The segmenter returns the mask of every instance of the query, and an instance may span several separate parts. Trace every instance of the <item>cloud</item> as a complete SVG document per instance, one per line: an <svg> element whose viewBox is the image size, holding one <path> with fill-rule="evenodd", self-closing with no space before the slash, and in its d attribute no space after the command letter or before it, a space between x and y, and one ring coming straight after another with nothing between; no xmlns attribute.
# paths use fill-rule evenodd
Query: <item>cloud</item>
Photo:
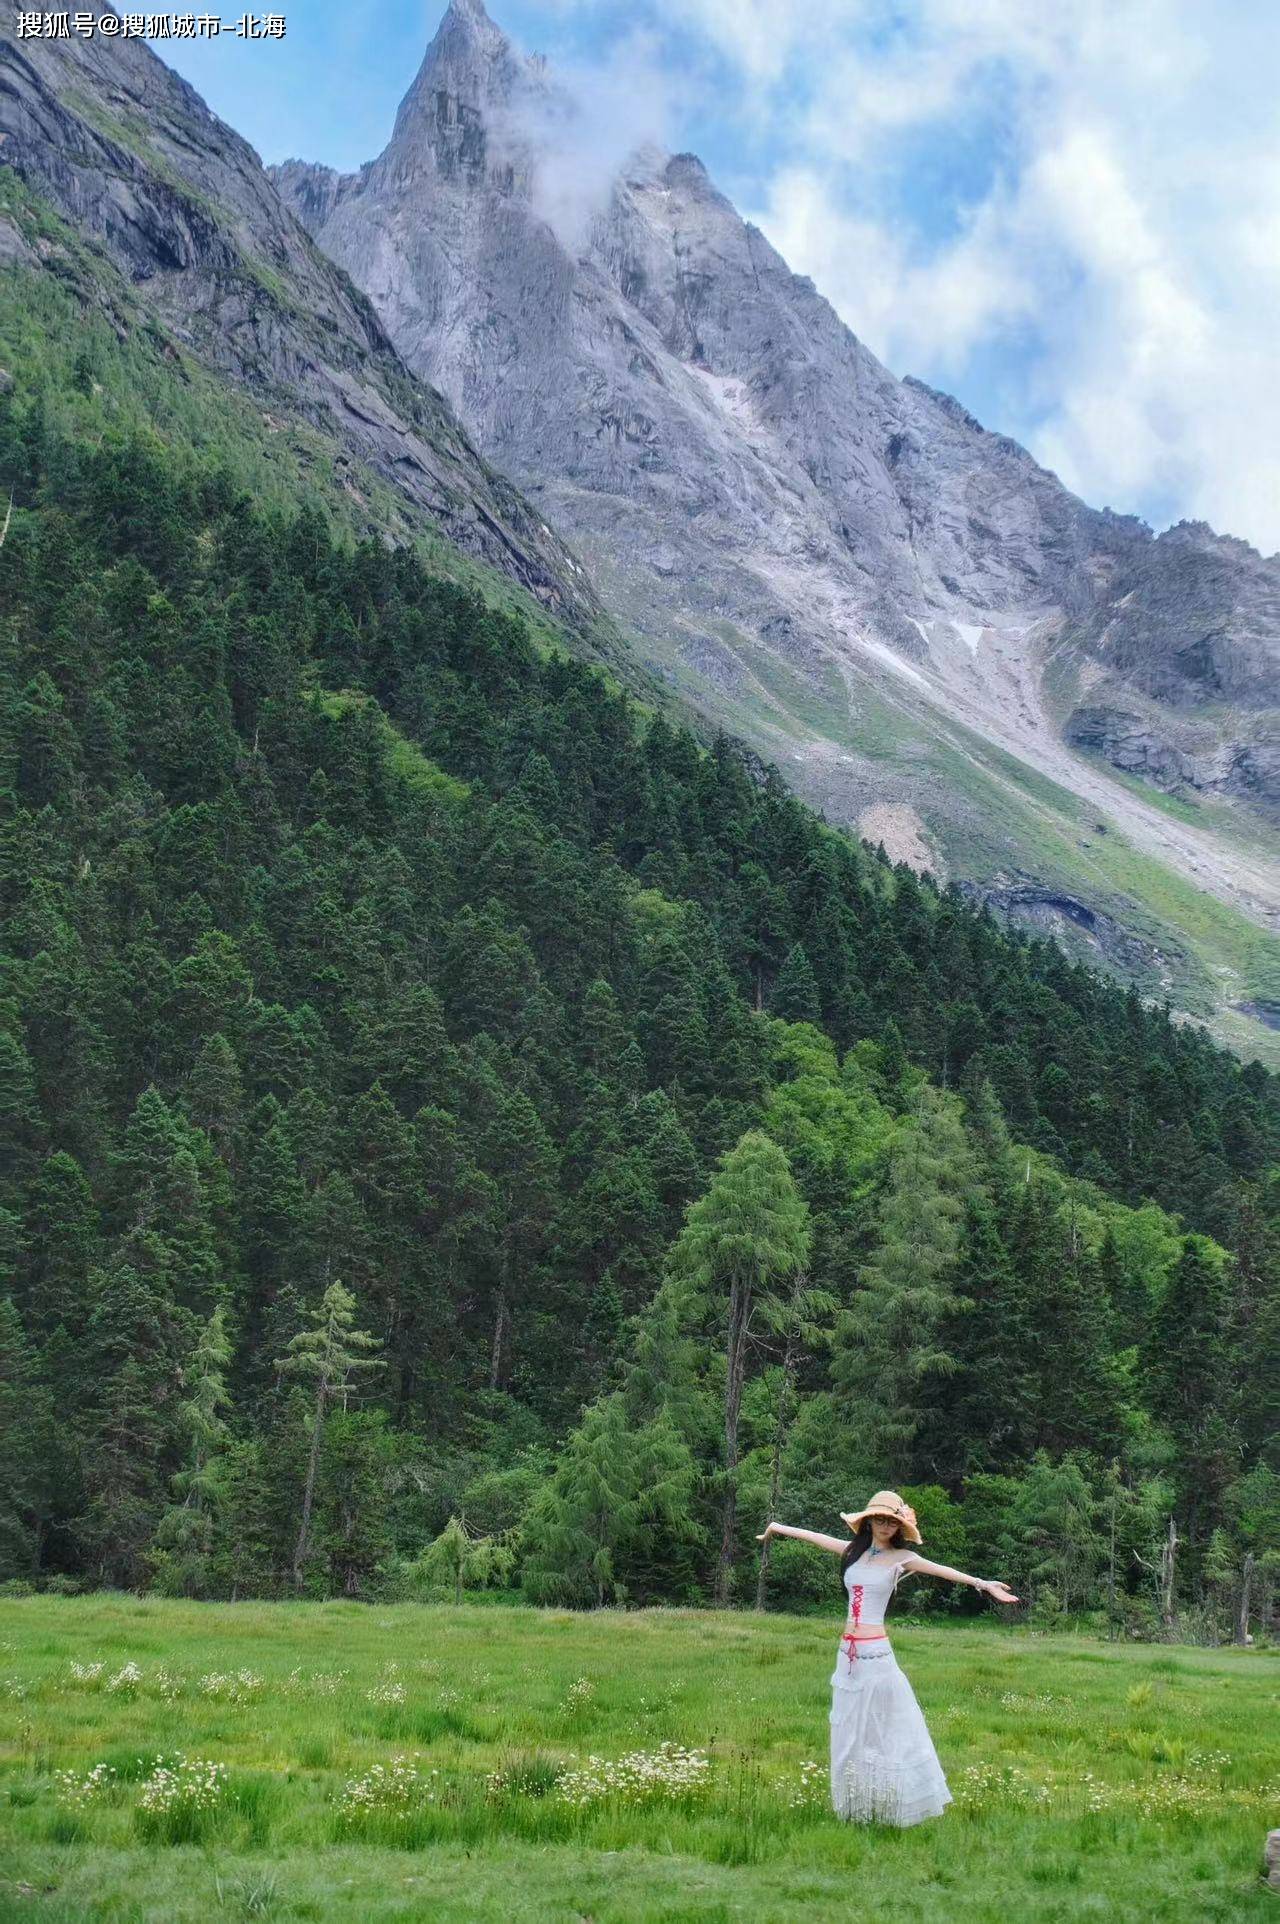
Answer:
<svg viewBox="0 0 1280 1924"><path fill-rule="evenodd" d="M669 146L684 91L679 82L663 70L658 41L637 29L594 60L557 56L547 82L537 81L517 95L508 112L506 135L533 169L529 192L534 206L569 254L577 255L586 243L593 220L606 208L614 184L625 164L645 145Z"/></svg>
<svg viewBox="0 0 1280 1924"><path fill-rule="evenodd" d="M673 26L700 36L751 102L755 140L770 152L746 209L797 271L808 274L888 365L947 382L994 425L1015 434L1085 498L1166 518L1201 517L1270 551L1280 548L1280 396L1272 318L1280 308L1280 135L1274 109L1274 75L1280 65L1280 9L1222 0L1210 13L1196 0L1059 0L1051 9L1016 0L826 0L654 0Z"/></svg>

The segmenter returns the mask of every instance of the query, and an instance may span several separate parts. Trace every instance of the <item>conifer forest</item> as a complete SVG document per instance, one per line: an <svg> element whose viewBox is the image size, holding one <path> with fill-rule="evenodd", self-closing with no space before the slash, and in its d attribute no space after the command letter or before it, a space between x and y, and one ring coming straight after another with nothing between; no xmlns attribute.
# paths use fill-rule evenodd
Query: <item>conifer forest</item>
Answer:
<svg viewBox="0 0 1280 1924"><path fill-rule="evenodd" d="M3 1020L0 1036L0 1577L14 1589L138 1588L191 1599L326 1597L395 1600L502 1589L563 1606L658 1602L831 1607L832 1570L798 1545L754 1541L770 1516L823 1529L886 1483L909 1495L934 1556L1007 1577L1039 1623L1089 1618L1112 1634L1226 1640L1267 1625L1280 1573L1280 1080L1182 1021L819 818L734 739L693 734L676 713L434 567L429 552L354 535L320 494L255 491L229 435L195 448L122 405L101 433L84 422L120 373L92 330L0 400L0 495L12 497L0 560Z"/></svg>

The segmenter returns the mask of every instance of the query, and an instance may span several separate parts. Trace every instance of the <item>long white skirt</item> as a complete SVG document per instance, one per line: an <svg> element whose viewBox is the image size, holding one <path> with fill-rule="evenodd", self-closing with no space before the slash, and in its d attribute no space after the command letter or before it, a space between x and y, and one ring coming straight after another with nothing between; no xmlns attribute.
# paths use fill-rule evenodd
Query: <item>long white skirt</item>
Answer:
<svg viewBox="0 0 1280 1924"><path fill-rule="evenodd" d="M908 1826L942 1813L953 1800L914 1691L886 1639L860 1642L856 1658L850 1655L847 1641L841 1644L831 1683L831 1799L836 1815L846 1820Z"/></svg>

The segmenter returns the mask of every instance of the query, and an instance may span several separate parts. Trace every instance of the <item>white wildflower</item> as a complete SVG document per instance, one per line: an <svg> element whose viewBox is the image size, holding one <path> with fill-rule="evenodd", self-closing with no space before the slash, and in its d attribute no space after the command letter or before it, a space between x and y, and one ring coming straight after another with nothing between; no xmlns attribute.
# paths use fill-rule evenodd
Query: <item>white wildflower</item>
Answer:
<svg viewBox="0 0 1280 1924"><path fill-rule="evenodd" d="M201 1695L220 1701L242 1703L254 1700L263 1693L264 1686L263 1679L246 1668L232 1673L210 1672L201 1677L196 1686Z"/></svg>
<svg viewBox="0 0 1280 1924"><path fill-rule="evenodd" d="M72 1770L64 1770L55 1774L58 1801L67 1807L82 1808L100 1800L114 1788L118 1780L116 1770L105 1762L94 1765L84 1777Z"/></svg>
<svg viewBox="0 0 1280 1924"><path fill-rule="evenodd" d="M366 1692L367 1701L376 1705L392 1705L403 1704L406 1700L405 1686L392 1678L376 1684Z"/></svg>
<svg viewBox="0 0 1280 1924"><path fill-rule="evenodd" d="M228 1775L226 1766L209 1760L197 1760L178 1755L170 1764L157 1757L150 1775L142 1786L138 1809L151 1816L165 1816L180 1812L203 1812L216 1808L224 1795Z"/></svg>
<svg viewBox="0 0 1280 1924"><path fill-rule="evenodd" d="M340 1808L342 1820L351 1825L375 1817L403 1821L412 1816L424 1802L434 1802L434 1770L428 1778L404 1755L393 1757L388 1765L374 1765L361 1776L346 1783Z"/></svg>
<svg viewBox="0 0 1280 1924"><path fill-rule="evenodd" d="M804 1760L799 1767L799 1785L789 1800L792 1808L811 1808L826 1801L828 1778L828 1767L818 1760Z"/></svg>
<svg viewBox="0 0 1280 1924"><path fill-rule="evenodd" d="M637 1751L613 1760L590 1756L580 1768L563 1773L556 1786L556 1796L578 1809L603 1801L614 1801L630 1805L677 1799L701 1794L709 1785L710 1758L705 1754L666 1741L655 1752Z"/></svg>

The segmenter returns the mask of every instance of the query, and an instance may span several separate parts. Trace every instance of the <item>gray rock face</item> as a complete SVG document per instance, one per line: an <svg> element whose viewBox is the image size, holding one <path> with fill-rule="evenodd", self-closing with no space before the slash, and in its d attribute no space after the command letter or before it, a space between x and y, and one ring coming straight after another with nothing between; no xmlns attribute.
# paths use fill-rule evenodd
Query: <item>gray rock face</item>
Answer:
<svg viewBox="0 0 1280 1924"><path fill-rule="evenodd" d="M446 402L408 372L369 303L289 212L253 150L139 40L119 37L16 39L11 12L0 19L0 158L80 232L96 241L168 330L216 369L247 383L272 405L300 413L333 440L337 468L357 459L392 484L410 512L434 521L460 546L503 570L570 622L589 626L599 611L580 565L519 493L481 457ZM25 244L11 227L0 256L17 259Z"/></svg>
<svg viewBox="0 0 1280 1924"><path fill-rule="evenodd" d="M998 911L1006 919L1036 935L1049 936L1129 975L1158 973L1169 961L1168 954L1120 926L1112 917L1070 895L1054 893L1028 877L1010 878L979 888L961 882L961 893Z"/></svg>
<svg viewBox="0 0 1280 1924"><path fill-rule="evenodd" d="M927 727L956 722L1078 791L1077 762L1040 689L1047 654L1071 668L1089 708L1139 696L1153 747L1147 756L1115 728L1099 737L1120 766L1165 785L1191 779L1176 741L1161 749L1148 707L1190 716L1209 703L1249 718L1215 725L1219 749L1254 772L1232 792L1256 796L1274 773L1260 716L1276 704L1280 672L1280 563L1195 525L1155 538L1142 522L1086 507L1013 441L987 432L958 402L912 379L896 380L718 191L696 157L645 150L628 162L594 208L565 206L575 110L539 62L519 58L476 0L453 0L380 156L351 177L295 161L273 171L280 190L319 242L366 291L408 363L447 394L485 452L512 475L584 553L606 602L710 709L755 732L766 749L795 734L795 713L780 721L770 661L848 704L877 693ZM850 820L883 786L870 757L845 754L843 813Z"/></svg>
<svg viewBox="0 0 1280 1924"><path fill-rule="evenodd" d="M1247 709L1274 708L1280 696L1280 559L1265 560L1245 542L1215 535L1206 524L1182 522L1154 540L1138 541L1121 559L1106 587L1077 629L1078 638L1115 673L1152 697L1184 710L1206 702L1225 702Z"/></svg>
<svg viewBox="0 0 1280 1924"><path fill-rule="evenodd" d="M1255 716L1245 712L1232 716L1232 739L1219 739L1222 732L1176 713L1165 714L1152 702L1143 714L1098 701L1096 688L1092 700L1077 707L1068 718L1065 733L1069 743L1101 754L1117 768L1141 778L1167 793L1188 792L1240 797L1264 814L1274 814L1280 804L1280 741L1265 734L1274 719L1267 713ZM1242 731L1257 730L1257 739L1240 738ZM1121 691L1116 700L1123 703L1126 691Z"/></svg>

